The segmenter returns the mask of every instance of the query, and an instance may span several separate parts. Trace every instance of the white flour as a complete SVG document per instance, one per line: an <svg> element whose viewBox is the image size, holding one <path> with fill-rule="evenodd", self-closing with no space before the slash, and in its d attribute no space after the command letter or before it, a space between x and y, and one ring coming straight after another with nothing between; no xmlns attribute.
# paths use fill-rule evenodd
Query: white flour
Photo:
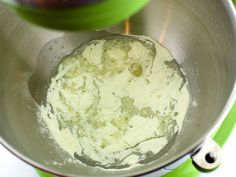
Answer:
<svg viewBox="0 0 236 177"><path fill-rule="evenodd" d="M92 161L96 161L95 165L106 168L114 166L135 167L139 161L159 152L167 143L169 137L181 129L183 121L189 105L189 95L183 75L177 64L173 59L169 51L158 43L146 37L136 36L130 37L124 36L91 41L78 49L71 55L66 57L62 62L59 67L57 75L52 79L47 94L46 104L40 106L39 114L45 122L52 136L61 148L82 162L90 163Z"/></svg>

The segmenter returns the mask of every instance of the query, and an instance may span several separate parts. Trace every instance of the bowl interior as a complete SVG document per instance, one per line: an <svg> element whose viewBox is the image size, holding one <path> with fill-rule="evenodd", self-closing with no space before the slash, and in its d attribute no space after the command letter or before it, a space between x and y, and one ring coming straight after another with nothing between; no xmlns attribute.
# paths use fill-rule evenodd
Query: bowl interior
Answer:
<svg viewBox="0 0 236 177"><path fill-rule="evenodd" d="M0 105L0 135L2 143L20 157L32 164L49 171L67 176L73 176L77 175L86 176L119 176L140 174L164 166L190 151L203 140L206 135L217 123L235 85L236 69L236 49L235 22L232 16L232 11L227 1L215 1L207 0L203 1L187 0L152 0L143 10L130 19L131 34L146 35L158 41L170 50L174 57L182 66L189 82L188 86L191 96L191 101L182 132L180 132L170 148L154 161L138 168L121 171L107 171L72 163L64 163L64 159L68 157L49 137L40 133L40 125L37 116L37 104L45 93L45 87L53 74L52 68L58 65L62 57L70 52L80 44L86 41L111 34L118 34L123 33L123 24L119 24L110 28L94 32L64 33L45 29L34 26L22 20L10 11L0 3L0 46L0 94L1 98Z"/></svg>

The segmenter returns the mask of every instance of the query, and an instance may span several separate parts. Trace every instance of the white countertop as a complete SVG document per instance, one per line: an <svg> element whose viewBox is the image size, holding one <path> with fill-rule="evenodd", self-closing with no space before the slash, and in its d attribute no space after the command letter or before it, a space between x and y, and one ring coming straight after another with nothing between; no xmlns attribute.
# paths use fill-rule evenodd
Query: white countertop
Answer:
<svg viewBox="0 0 236 177"><path fill-rule="evenodd" d="M0 177L39 177L34 168L25 163L17 158L0 145ZM233 133L231 135L229 139L223 149L224 153L224 161L222 165L215 171L211 173L201 175L201 177L231 177L235 172L234 168L235 168L236 147L236 128Z"/></svg>

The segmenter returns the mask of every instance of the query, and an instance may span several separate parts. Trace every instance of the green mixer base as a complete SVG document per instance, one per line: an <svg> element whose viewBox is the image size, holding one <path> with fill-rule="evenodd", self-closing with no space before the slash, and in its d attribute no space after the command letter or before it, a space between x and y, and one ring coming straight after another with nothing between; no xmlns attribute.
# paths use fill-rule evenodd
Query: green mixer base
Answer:
<svg viewBox="0 0 236 177"><path fill-rule="evenodd" d="M213 137L213 138L221 147L225 144L231 133L236 123L236 103L235 101L234 105L229 113L223 122L221 126ZM184 162L184 163L174 170L163 176L166 177L181 177L186 176L195 177L199 176L200 172L193 166L192 161L191 158ZM54 177L54 175L49 174L45 172L38 170L37 169L38 174L42 177Z"/></svg>

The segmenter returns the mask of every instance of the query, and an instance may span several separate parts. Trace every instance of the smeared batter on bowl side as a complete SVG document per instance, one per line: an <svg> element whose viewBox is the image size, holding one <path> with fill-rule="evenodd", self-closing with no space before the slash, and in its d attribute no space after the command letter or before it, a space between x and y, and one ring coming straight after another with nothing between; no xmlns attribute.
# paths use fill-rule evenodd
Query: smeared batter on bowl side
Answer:
<svg viewBox="0 0 236 177"><path fill-rule="evenodd" d="M52 79L47 94L46 102L40 106L39 116L43 118L52 136L61 148L80 161L92 166L97 166L105 168L122 167L132 167L139 165L138 162L157 153L167 144L170 137L181 129L189 104L189 95L185 78L178 65L171 55L169 51L158 43L149 38L141 36L115 36L91 41L81 46L70 55L65 57L59 66L57 75Z"/></svg>

